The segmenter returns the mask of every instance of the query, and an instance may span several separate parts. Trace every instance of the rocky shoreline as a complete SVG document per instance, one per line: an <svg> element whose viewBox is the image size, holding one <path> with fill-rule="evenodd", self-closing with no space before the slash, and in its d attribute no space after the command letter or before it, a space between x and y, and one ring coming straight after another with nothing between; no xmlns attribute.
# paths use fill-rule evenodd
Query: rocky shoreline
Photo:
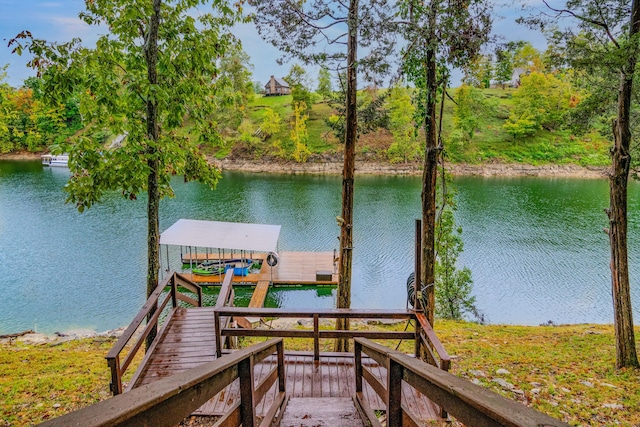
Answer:
<svg viewBox="0 0 640 427"><path fill-rule="evenodd" d="M446 169L455 176L511 177L525 176L546 177L607 178L607 168L599 167L584 167L570 164L564 165L539 165L494 163L474 165L462 163L458 164L447 164ZM224 159L215 161L215 164L223 170L239 171L255 173L311 174L341 175L343 166L342 161L317 159L306 163L284 162L274 162L262 160ZM356 175L422 175L422 167L421 163L401 163L395 164L366 160L356 161Z"/></svg>
<svg viewBox="0 0 640 427"><path fill-rule="evenodd" d="M475 164L447 164L447 171L456 176L511 177L525 176L540 177L563 177L603 179L607 177L607 167L586 167L570 164L557 165L553 164L538 165L497 163ZM226 158L221 160L210 158L210 161L223 170L257 173L301 174L340 175L343 167L342 156L339 154L313 155L307 163L288 162L277 159L258 159ZM366 156L360 156L356 162L356 175L399 175L414 176L422 174L422 165L418 162L395 164L374 160ZM40 158L40 154L25 152L9 153L0 155L0 159L13 160L35 160Z"/></svg>
<svg viewBox="0 0 640 427"><path fill-rule="evenodd" d="M102 337L103 338L116 338L121 336L125 329L125 327L102 332L98 332L88 329L75 329L62 332L56 332L52 335L48 335L35 332L31 330L14 334L0 335L0 344L7 344L20 343L30 345L37 345L46 344L55 345L74 340L81 339Z"/></svg>

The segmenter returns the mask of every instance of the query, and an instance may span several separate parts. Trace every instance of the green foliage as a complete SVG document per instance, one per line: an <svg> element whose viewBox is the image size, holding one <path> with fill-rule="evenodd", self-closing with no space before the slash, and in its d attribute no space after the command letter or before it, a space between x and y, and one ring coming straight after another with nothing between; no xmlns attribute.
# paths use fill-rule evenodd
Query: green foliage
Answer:
<svg viewBox="0 0 640 427"><path fill-rule="evenodd" d="M329 98L332 92L331 76L328 69L324 67L321 67L318 74L318 86L316 92L320 95L325 99Z"/></svg>
<svg viewBox="0 0 640 427"><path fill-rule="evenodd" d="M195 18L192 13L194 8L205 2L182 0L162 5L162 17L158 31L158 53L156 70L147 70L149 52L147 44L153 10L150 2L122 0L109 0L98 2L87 2L87 11L80 15L88 25L103 25L111 31L97 39L95 48L83 48L77 39L65 44L50 44L24 33L17 38L16 43L24 40L25 45L18 45L34 54L32 65L36 66L43 79L43 91L50 102L60 102L75 93L79 94L79 103L86 131L56 149L70 152L70 168L73 174L66 188L70 199L81 211L99 201L105 192L119 190L128 200L147 190L147 178L151 172L157 173L160 196L173 195L169 177L177 173L214 185L220 175L216 168L206 167L206 162L189 136L180 136L179 131L189 123L193 128L193 139L203 142L215 140L218 128L212 117L216 110L215 98L232 79L224 77L212 83L211 78L221 72L219 58L229 51L236 54L240 51L232 48L235 40L228 30L238 18L238 11L231 9L224 0L213 3L213 14L200 11ZM121 146L108 150L91 135L105 130L114 135L128 135ZM147 117L150 104L154 106L157 116L158 139L152 137ZM148 74L159 73L158 84L150 84ZM150 165L156 162L158 170L152 170Z"/></svg>
<svg viewBox="0 0 640 427"><path fill-rule="evenodd" d="M252 147L257 145L260 141L260 139L254 136L253 126L250 120L246 119L242 121L242 122L238 128L239 138L240 141L245 143Z"/></svg>
<svg viewBox="0 0 640 427"><path fill-rule="evenodd" d="M490 55L480 55L471 61L470 61L464 69L465 75L463 79L463 83L478 88L489 88L492 79L494 75L494 69Z"/></svg>
<svg viewBox="0 0 640 427"><path fill-rule="evenodd" d="M250 58L241 48L239 44L229 45L229 51L219 61L219 67L216 84L217 88L214 101L216 107L213 114L218 124L218 132L233 131L237 130L240 125L247 114L247 106L253 99L255 95L254 90L254 85L251 80L250 63Z"/></svg>
<svg viewBox="0 0 640 427"><path fill-rule="evenodd" d="M290 85L293 104L304 105L307 113L311 110L312 103L312 96L311 92L308 88L308 76L306 70L296 63L291 68L288 75L284 79Z"/></svg>
<svg viewBox="0 0 640 427"><path fill-rule="evenodd" d="M464 84L454 91L454 96L455 102L453 119L454 129L460 130L464 141L468 141L473 138L474 133L487 117L495 113L498 104L496 99L485 96L482 90Z"/></svg>
<svg viewBox="0 0 640 427"><path fill-rule="evenodd" d="M41 79L37 78L26 79L24 87L15 89L4 83L6 76L5 67L1 67L0 72L0 153L22 150L34 152L45 150L49 145L62 141L79 128L80 116L75 101L75 97L71 94L64 102L49 106L45 104L42 98Z"/></svg>
<svg viewBox="0 0 640 427"><path fill-rule="evenodd" d="M513 53L508 50L503 48L496 49L496 61L494 65L494 76L497 83L501 85L503 89L510 82L513 72L514 67L513 62Z"/></svg>
<svg viewBox="0 0 640 427"><path fill-rule="evenodd" d="M435 284L436 314L442 318L457 320L462 320L465 314L470 314L482 323L484 319L475 306L475 298L472 294L472 285L471 270L467 267L460 269L456 266L458 257L463 251L462 231L461 227L456 227L453 213L456 208L452 187L453 183L450 178L446 178L446 187L440 191L441 207L436 224L436 236L435 243L436 255L435 276L436 280Z"/></svg>
<svg viewBox="0 0 640 427"><path fill-rule="evenodd" d="M359 92L357 99L358 131L358 135L363 135L375 132L381 129L389 129L389 112L386 101L389 92L382 93L374 86L370 86ZM331 93L328 103L336 113L325 118L325 122L339 141L344 143L345 135L345 111L346 99L344 90Z"/></svg>
<svg viewBox="0 0 640 427"><path fill-rule="evenodd" d="M265 108L263 118L260 127L263 133L266 134L266 138L272 135L278 134L280 132L282 119L280 115L271 108Z"/></svg>
<svg viewBox="0 0 640 427"><path fill-rule="evenodd" d="M410 95L408 90L404 88L396 86L391 89L388 102L389 108L389 129L391 130L394 140L387 151L387 153L391 162L406 162L410 160L414 160L419 154L420 147L415 130L413 119L415 112L415 108L412 104Z"/></svg>
<svg viewBox="0 0 640 427"><path fill-rule="evenodd" d="M513 64L515 68L522 68L532 72L543 72L545 70L541 53L529 42L521 42L514 52L513 59Z"/></svg>
<svg viewBox="0 0 640 427"><path fill-rule="evenodd" d="M307 161L310 154L310 152L307 146L308 142L308 135L306 123L309 116L303 113L308 109L304 103L294 103L294 115L290 135L293 146L292 158L299 163L303 163Z"/></svg>
<svg viewBox="0 0 640 427"><path fill-rule="evenodd" d="M521 85L513 96L514 107L504 128L509 133L515 138L534 134L538 129L556 130L563 122L564 116L577 101L569 82L564 81L552 74L546 74L534 72L527 76L521 76Z"/></svg>

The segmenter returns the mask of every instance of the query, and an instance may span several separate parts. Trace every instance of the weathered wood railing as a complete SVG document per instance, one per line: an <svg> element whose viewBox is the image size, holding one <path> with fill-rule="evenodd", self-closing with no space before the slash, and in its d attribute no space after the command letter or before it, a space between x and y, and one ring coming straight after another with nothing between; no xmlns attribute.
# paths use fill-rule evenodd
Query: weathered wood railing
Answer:
<svg viewBox="0 0 640 427"><path fill-rule="evenodd" d="M520 427L569 426L558 420L482 387L437 368L429 364L365 339L355 338L356 400L372 426L382 426L363 396L363 379L367 381L385 403L387 407L387 427L412 426L422 425L407 408L402 405L402 382L407 383L426 396L467 426L501 426ZM387 377L386 386L373 375L362 363L363 352L387 369Z"/></svg>
<svg viewBox="0 0 640 427"><path fill-rule="evenodd" d="M444 370L448 370L450 365L450 358L424 315L410 310L377 310L331 309L303 310L239 308L226 307L217 309L215 313L216 343L216 351L219 358L222 351L222 336L250 336L312 338L314 343L314 357L317 361L319 357L319 340L330 338L348 338L363 337L373 339L416 339L416 356L420 356L419 349L424 348L429 356L428 362ZM339 330L319 330L319 319L337 319L337 318L360 319L383 319L414 320L416 326L414 331L385 331ZM285 329L236 329L222 326L219 319L223 317L237 316L248 317L252 316L266 318L270 317L307 318L313 321L313 330Z"/></svg>
<svg viewBox="0 0 640 427"><path fill-rule="evenodd" d="M233 286L234 269L228 269L225 275L215 306L216 311L224 307L233 307L235 298L235 292ZM221 319L221 327L227 328L231 321L231 317L225 317ZM220 341L220 345L223 346L228 343L228 337L224 337L224 341ZM219 335L217 335L216 338L218 344Z"/></svg>
<svg viewBox="0 0 640 427"><path fill-rule="evenodd" d="M147 337L154 328L158 329L160 316L171 300L174 311L177 306L179 300L198 307L202 306L202 291L200 287L176 272L171 272L165 278L155 289L129 326L108 353L106 359L111 371L111 379L110 388L114 396L123 392L122 377L144 343ZM155 307L155 312L147 322L142 334L136 336L136 332ZM197 295L197 300L178 292L178 287L184 288ZM134 337L136 338L121 364L120 360L121 354ZM159 301L167 287L171 288L163 300ZM166 324L170 316L167 316L163 324ZM157 333L156 338L161 335Z"/></svg>
<svg viewBox="0 0 640 427"><path fill-rule="evenodd" d="M263 427L269 426L285 402L285 377L283 344L282 339L274 339L238 351L224 357L163 379L82 409L46 422L41 425L50 427L75 426L91 427L104 426L175 426L239 377L240 384L240 401L218 421L217 425L229 427L248 426L256 426L255 406L277 380L277 397L259 425ZM271 372L254 387L254 365L275 353L277 354L277 363Z"/></svg>

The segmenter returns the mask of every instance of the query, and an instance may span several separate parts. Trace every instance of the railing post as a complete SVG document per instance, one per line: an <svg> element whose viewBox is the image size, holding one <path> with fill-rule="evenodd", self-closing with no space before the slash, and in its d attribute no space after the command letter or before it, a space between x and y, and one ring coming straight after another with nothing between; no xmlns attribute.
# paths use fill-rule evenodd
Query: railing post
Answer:
<svg viewBox="0 0 640 427"><path fill-rule="evenodd" d="M174 309L178 306L177 291L177 285L176 274L174 273L171 280L171 289L172 303Z"/></svg>
<svg viewBox="0 0 640 427"><path fill-rule="evenodd" d="M414 356L418 359L420 359L421 353L421 327L420 323L417 318L417 317L414 316L415 327L414 346Z"/></svg>
<svg viewBox="0 0 640 427"><path fill-rule="evenodd" d="M278 382L279 392L286 392L286 386L285 381L286 375L284 361L284 344L281 338L277 345L277 359L278 367L277 365L278 373Z"/></svg>
<svg viewBox="0 0 640 427"><path fill-rule="evenodd" d="M362 344L358 340L354 340L354 354L355 358L354 362L355 372L355 388L356 393L362 392L363 385L362 384Z"/></svg>
<svg viewBox="0 0 640 427"><path fill-rule="evenodd" d="M214 326L216 337L215 341L216 351L216 357L219 358L222 356L222 340L221 329L220 315L218 311L214 311Z"/></svg>
<svg viewBox="0 0 640 427"><path fill-rule="evenodd" d="M241 425L245 427L254 427L255 425L254 401L253 397L254 391L253 364L253 355L239 362L238 367L238 373L240 384L240 396L241 400L240 405Z"/></svg>
<svg viewBox="0 0 640 427"><path fill-rule="evenodd" d="M313 316L314 334L314 361L318 361L319 359L319 318L318 314L314 314Z"/></svg>
<svg viewBox="0 0 640 427"><path fill-rule="evenodd" d="M402 375L403 367L391 358L389 358L389 368L387 374L388 399L387 402L387 427L402 427L402 408L401 404L402 398Z"/></svg>
<svg viewBox="0 0 640 427"><path fill-rule="evenodd" d="M107 362L109 367L111 371L111 380L110 387L111 391L114 396L122 393L122 383L120 366L119 355L117 355L113 358L107 358Z"/></svg>
<svg viewBox="0 0 640 427"><path fill-rule="evenodd" d="M422 224L421 219L415 219L415 243L414 278L415 279L414 286L415 291L413 304L414 310L425 310L421 303L422 299L417 296L422 293L421 266L422 262L421 258L422 254Z"/></svg>

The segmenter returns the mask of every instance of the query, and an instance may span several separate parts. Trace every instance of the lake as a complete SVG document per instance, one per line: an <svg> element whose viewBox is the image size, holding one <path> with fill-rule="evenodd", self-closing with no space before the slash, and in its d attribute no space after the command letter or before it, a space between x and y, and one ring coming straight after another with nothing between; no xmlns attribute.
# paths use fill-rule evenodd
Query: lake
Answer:
<svg viewBox="0 0 640 427"><path fill-rule="evenodd" d="M0 334L32 329L46 334L80 327L101 331L127 325L144 303L146 262L146 200L126 201L117 193L109 194L102 203L81 214L66 203L63 187L70 175L66 169L45 168L35 161L0 161ZM495 178L459 177L454 181L458 190L456 220L463 229L465 248L458 265L471 268L477 305L491 323L536 325L550 320L556 323L612 323L608 240L602 229L608 225L603 209L608 205L608 185L606 181L563 178ZM338 248L341 177L330 176L250 174L226 171L215 192L201 185L174 180L176 198L161 201L161 231L183 218L282 225L279 251L330 251ZM360 176L356 177L352 307L357 308L405 308L406 302L405 281L413 267L414 219L420 217L420 177ZM266 305L285 307L333 307L336 290L306 288L293 290L280 288L270 291ZM640 184L630 184L630 265L635 319L638 324L639 272ZM248 303L251 291L239 291L239 303ZM208 292L208 301L215 299L215 293Z"/></svg>

